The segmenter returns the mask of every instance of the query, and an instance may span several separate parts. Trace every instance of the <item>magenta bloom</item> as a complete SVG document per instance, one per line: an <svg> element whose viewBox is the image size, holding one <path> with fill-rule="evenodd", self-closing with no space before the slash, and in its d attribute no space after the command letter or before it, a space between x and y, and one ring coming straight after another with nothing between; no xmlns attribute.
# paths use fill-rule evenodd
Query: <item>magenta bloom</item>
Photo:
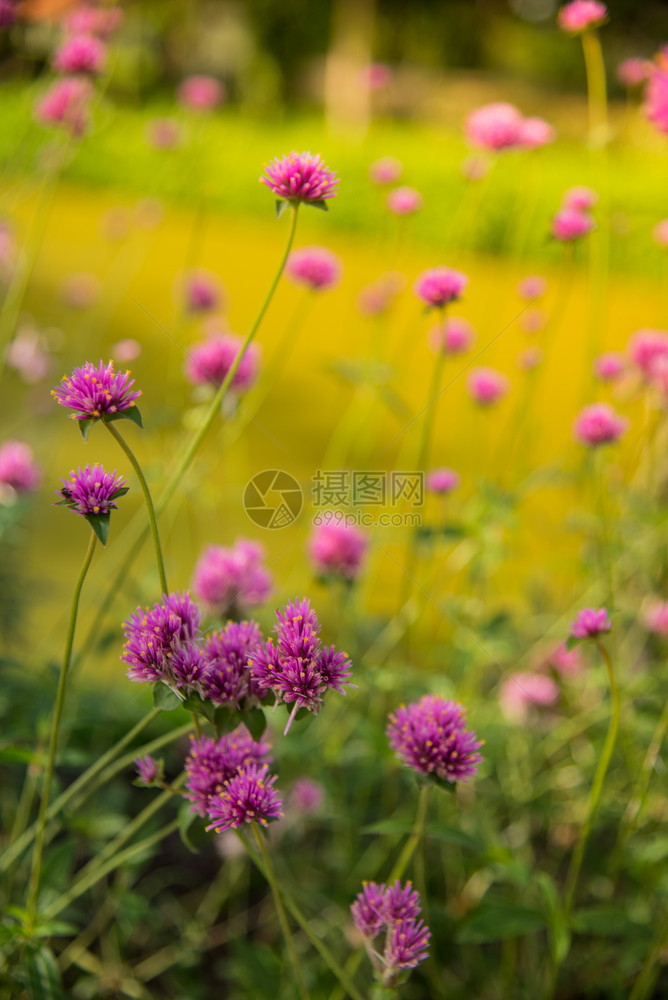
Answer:
<svg viewBox="0 0 668 1000"><path fill-rule="evenodd" d="M171 149L179 145L182 139L182 130L180 124L173 118L164 117L156 119L149 123L146 129L146 142L157 149Z"/></svg>
<svg viewBox="0 0 668 1000"><path fill-rule="evenodd" d="M622 354L614 352L608 352L597 357L594 362L594 374L600 381L609 382L617 380L625 371L625 360Z"/></svg>
<svg viewBox="0 0 668 1000"><path fill-rule="evenodd" d="M259 543L240 538L236 540L232 548L214 546L206 547L195 566L192 585L196 597L206 606L208 611L222 616L241 615L251 608L265 602L272 592L273 584L272 577L263 565L265 552Z"/></svg>
<svg viewBox="0 0 668 1000"><path fill-rule="evenodd" d="M617 67L617 78L622 85L628 88L632 88L637 87L644 83L651 71L651 66L646 59L635 57L622 60Z"/></svg>
<svg viewBox="0 0 668 1000"><path fill-rule="evenodd" d="M584 408L577 417L574 426L574 433L576 440L589 447L593 447L616 442L625 432L628 426L628 420L618 415L612 407L604 403L595 403Z"/></svg>
<svg viewBox="0 0 668 1000"><path fill-rule="evenodd" d="M343 269L341 259L324 247L314 246L303 248L290 253L286 267L286 273L295 283L303 285L315 291L320 291L332 288L339 282Z"/></svg>
<svg viewBox="0 0 668 1000"><path fill-rule="evenodd" d="M556 131L553 126L544 120L538 117L530 117L522 120L518 139L518 146L523 149L530 150L537 149L553 142L556 137Z"/></svg>
<svg viewBox="0 0 668 1000"><path fill-rule="evenodd" d="M28 494L38 489L41 483L42 475L31 448L23 442L15 440L9 440L0 445L0 496L9 489L18 495ZM9 498L14 494L9 493Z"/></svg>
<svg viewBox="0 0 668 1000"><path fill-rule="evenodd" d="M70 472L70 480L62 479L63 486L55 492L60 498L58 505L66 506L79 516L104 515L117 507L116 500L128 492L127 481L115 471L107 474L101 465L97 464Z"/></svg>
<svg viewBox="0 0 668 1000"><path fill-rule="evenodd" d="M244 726L240 725L232 732L217 739L206 736L196 738L192 737L192 747L184 766L186 774L186 798L192 803L191 810L201 816L206 816L214 799L223 789L225 783L238 774L241 769L251 764L266 765L271 761L270 746L264 741L254 741Z"/></svg>
<svg viewBox="0 0 668 1000"><path fill-rule="evenodd" d="M659 53L655 62L650 63L650 69L645 90L645 115L659 131L668 134L668 51L664 48Z"/></svg>
<svg viewBox="0 0 668 1000"><path fill-rule="evenodd" d="M151 787L161 778L161 766L149 755L135 759L134 763L136 768L137 776L136 783L146 787Z"/></svg>
<svg viewBox="0 0 668 1000"><path fill-rule="evenodd" d="M242 702L248 699L258 701L266 692L254 686L248 665L248 661L251 655L262 643L262 636L258 626L254 621L230 622L223 629L206 637L203 650L205 666L200 685L202 696L209 699L216 705L226 704L240 707Z"/></svg>
<svg viewBox="0 0 668 1000"><path fill-rule="evenodd" d="M92 35L80 34L66 39L55 55L53 64L56 71L64 74L97 76L104 70L106 63L106 47L98 38Z"/></svg>
<svg viewBox="0 0 668 1000"><path fill-rule="evenodd" d="M436 267L422 273L414 284L414 293L429 307L442 308L446 305L460 298L469 281L466 275L453 269L445 267Z"/></svg>
<svg viewBox="0 0 668 1000"><path fill-rule="evenodd" d="M426 476L426 488L428 492L438 495L447 495L456 489L460 483L460 477L456 471L446 467L433 470Z"/></svg>
<svg viewBox="0 0 668 1000"><path fill-rule="evenodd" d="M433 327L429 335L430 346L434 352L441 352L447 355L458 355L466 352L472 347L475 341L475 332L472 325L466 319L452 316Z"/></svg>
<svg viewBox="0 0 668 1000"><path fill-rule="evenodd" d="M581 212L588 212L595 206L598 200L598 194L590 188L583 186L576 186L567 190L564 195L562 201L562 207L569 208Z"/></svg>
<svg viewBox="0 0 668 1000"><path fill-rule="evenodd" d="M392 69L386 64L377 62L365 67L362 73L362 78L368 89L372 92L382 90L389 86L392 80Z"/></svg>
<svg viewBox="0 0 668 1000"><path fill-rule="evenodd" d="M520 672L505 679L501 686L499 697L502 709L507 718L516 721L526 720L531 706L546 707L555 703L559 696L559 687L551 677L541 674L526 672Z"/></svg>
<svg viewBox="0 0 668 1000"><path fill-rule="evenodd" d="M539 275L530 275L520 281L517 287L518 294L523 299L529 301L540 297L545 294L547 287L547 282L545 278Z"/></svg>
<svg viewBox="0 0 668 1000"><path fill-rule="evenodd" d="M576 34L601 26L607 20L608 10L605 4L596 0L573 0L561 8L558 13L558 26L567 33Z"/></svg>
<svg viewBox="0 0 668 1000"><path fill-rule="evenodd" d="M183 295L186 309L193 314L200 314L209 312L219 307L222 299L221 285L216 276L202 269L192 269L183 279Z"/></svg>
<svg viewBox="0 0 668 1000"><path fill-rule="evenodd" d="M588 608L584 608L579 612L571 625L570 632L571 636L578 639L597 638L602 635L608 633L612 627L611 621L605 608L596 609Z"/></svg>
<svg viewBox="0 0 668 1000"><path fill-rule="evenodd" d="M200 612L187 593L175 593L163 596L162 601L144 610L140 608L124 622L125 640L121 660L130 666L126 674L130 680L138 682L155 682L162 681L172 687L187 687L190 682L185 681L183 674L185 668L191 673L194 664L203 675L205 666L203 658L197 663L190 647L195 647L199 632Z"/></svg>
<svg viewBox="0 0 668 1000"><path fill-rule="evenodd" d="M325 790L320 783L307 777L301 777L296 780L291 791L289 800L291 808L297 813L304 816L317 813L321 809L325 799Z"/></svg>
<svg viewBox="0 0 668 1000"><path fill-rule="evenodd" d="M668 636L668 601L656 600L651 600L643 610L641 617L641 621L645 629L651 633L664 638Z"/></svg>
<svg viewBox="0 0 668 1000"><path fill-rule="evenodd" d="M395 986L404 970L412 968L428 957L428 947L431 935L427 926L419 918L421 911L421 899L409 881L403 888L398 880L389 888L382 884L364 882L362 891L351 906L351 914L357 928L370 944L384 929L386 933L382 964L382 985L389 987Z"/></svg>
<svg viewBox="0 0 668 1000"><path fill-rule="evenodd" d="M587 213L574 208L565 207L556 213L552 221L551 232L555 239L566 242L576 240L588 234L594 229L595 225L593 218Z"/></svg>
<svg viewBox="0 0 668 1000"><path fill-rule="evenodd" d="M330 171L324 164L320 156L306 152L298 153L294 151L280 158L276 158L264 167L265 174L259 181L270 188L278 198L297 203L304 203L324 207L326 201L337 196L339 182L335 172Z"/></svg>
<svg viewBox="0 0 668 1000"><path fill-rule="evenodd" d="M473 369L470 373L467 384L472 399L481 406L489 406L494 404L504 397L508 391L509 387L508 379L501 373L491 367L480 367Z"/></svg>
<svg viewBox="0 0 668 1000"><path fill-rule="evenodd" d="M298 709L304 708L315 714L320 710L326 690L333 689L345 695L344 685L348 684L352 666L345 653L337 651L334 646L323 646L319 636L321 628L308 600L302 599L290 603L277 613L278 621L274 628L276 641L270 640L249 657L249 665L254 682L262 689L273 691L277 699L293 706L284 733L288 733Z"/></svg>
<svg viewBox="0 0 668 1000"><path fill-rule="evenodd" d="M386 884L363 882L362 891L357 895L356 900L350 907L352 916L356 927L365 938L374 939L386 925L385 902Z"/></svg>
<svg viewBox="0 0 668 1000"><path fill-rule="evenodd" d="M423 205L423 199L421 194L413 188L406 186L393 189L388 195L386 204L389 211L398 216L403 216L413 214L420 210Z"/></svg>
<svg viewBox="0 0 668 1000"><path fill-rule="evenodd" d="M653 238L656 244L661 247L668 247L668 219L664 219L657 223L653 230Z"/></svg>
<svg viewBox="0 0 668 1000"><path fill-rule="evenodd" d="M668 357L668 332L662 330L642 329L635 332L630 339L627 349L630 359L640 370L645 379L651 380L656 362L661 358Z"/></svg>
<svg viewBox="0 0 668 1000"><path fill-rule="evenodd" d="M368 539L365 533L355 525L347 525L343 522L331 521L315 527L309 542L309 554L316 573L322 576L334 575L353 581L360 574L368 544Z"/></svg>
<svg viewBox="0 0 668 1000"><path fill-rule="evenodd" d="M476 738L475 733L466 729L465 711L460 704L432 695L425 695L418 702L399 707L389 718L387 734L390 745L402 762L414 770L451 783L468 780L474 776L482 759L478 751L482 745Z"/></svg>
<svg viewBox="0 0 668 1000"><path fill-rule="evenodd" d="M387 156L374 161L369 168L369 176L372 181L379 185L387 185L396 183L401 177L403 170L403 165L396 157Z"/></svg>
<svg viewBox="0 0 668 1000"><path fill-rule="evenodd" d="M481 149L493 151L499 151L518 146L521 142L522 131L524 123L523 117L517 108L507 103L498 102L482 106L468 116L465 127L466 136L471 145Z"/></svg>
<svg viewBox="0 0 668 1000"><path fill-rule="evenodd" d="M64 127L73 137L80 137L85 132L88 122L90 101L92 94L92 89L89 81L78 77L71 77L56 81L35 106L35 117L38 122L49 127Z"/></svg>
<svg viewBox="0 0 668 1000"><path fill-rule="evenodd" d="M206 828L218 833L231 829L236 829L247 823L258 822L263 826L282 817L282 801L273 787L277 776L267 777L268 771L267 765L249 764L240 770L236 775L226 782L222 790L210 800L208 813L213 822Z"/></svg>
<svg viewBox="0 0 668 1000"><path fill-rule="evenodd" d="M579 648L568 650L565 643L560 643L546 654L542 663L543 667L554 671L559 675L572 677L582 672L584 664L581 652Z"/></svg>
<svg viewBox="0 0 668 1000"><path fill-rule="evenodd" d="M217 387L222 384L233 366L244 342L236 336L213 334L204 341L197 344L191 349L184 365L184 372L187 379L194 385L210 383ZM244 353L230 384L230 389L239 393L247 391L253 384L258 374L260 355L260 350L257 344L251 344Z"/></svg>
<svg viewBox="0 0 668 1000"><path fill-rule="evenodd" d="M73 410L70 418L80 420L105 419L135 407L135 401L142 395L141 391L131 389L135 381L130 376L130 372L115 372L113 360L105 365L101 360L97 367L91 362L85 362L83 366L74 369L71 375L63 377L60 383L51 393L58 403Z"/></svg>
<svg viewBox="0 0 668 1000"><path fill-rule="evenodd" d="M395 970L395 975L401 970L414 968L428 957L431 934L429 928L421 921L408 919L398 921L389 929L383 956L388 969ZM388 971L385 971L384 978L388 978Z"/></svg>
<svg viewBox="0 0 668 1000"><path fill-rule="evenodd" d="M195 111L212 111L220 105L225 95L224 87L218 80L212 77L203 75L194 75L183 80L178 89L177 96L182 106Z"/></svg>

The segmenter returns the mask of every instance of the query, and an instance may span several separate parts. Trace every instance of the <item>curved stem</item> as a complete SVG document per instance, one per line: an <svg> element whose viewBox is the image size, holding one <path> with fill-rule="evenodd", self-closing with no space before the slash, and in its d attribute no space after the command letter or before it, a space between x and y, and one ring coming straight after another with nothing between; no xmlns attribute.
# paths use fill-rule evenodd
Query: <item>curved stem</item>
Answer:
<svg viewBox="0 0 668 1000"><path fill-rule="evenodd" d="M310 996L303 976L303 972L296 952L293 938L290 930L270 855L267 850L258 825L256 821L251 821L251 827L264 864L266 877L271 889L279 921L292 967L299 993L303 1000L310 1000Z"/></svg>
<svg viewBox="0 0 668 1000"><path fill-rule="evenodd" d="M388 885L401 878L406 868L423 836L427 816L429 799L432 785L425 785L420 790L416 815L413 830L389 876Z"/></svg>
<svg viewBox="0 0 668 1000"><path fill-rule="evenodd" d="M144 495L150 528L153 540L156 560L162 593L168 594L168 588L155 511L149 488L140 466L133 452L114 424L103 420L104 425L125 453L132 465Z"/></svg>
<svg viewBox="0 0 668 1000"><path fill-rule="evenodd" d="M94 554L96 539L95 533L91 531L87 552L74 591L63 661L60 673L49 743L46 768L41 795L27 901L28 920L32 927L36 914L43 855L47 817L60 722L64 703L68 670L71 659L80 596L83 584Z"/></svg>

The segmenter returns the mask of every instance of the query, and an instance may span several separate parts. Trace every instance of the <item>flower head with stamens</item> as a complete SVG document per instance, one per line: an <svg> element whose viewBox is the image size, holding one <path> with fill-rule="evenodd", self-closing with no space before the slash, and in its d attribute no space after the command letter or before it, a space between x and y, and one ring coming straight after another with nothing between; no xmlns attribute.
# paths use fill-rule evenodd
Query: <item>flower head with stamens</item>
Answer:
<svg viewBox="0 0 668 1000"><path fill-rule="evenodd" d="M161 681L176 688L188 686L184 676L188 671L184 656L189 645L194 644L199 636L200 612L187 593L175 593L163 596L162 601L144 610L140 608L123 623L125 642L121 659L129 668L127 673L130 680L140 682L154 682Z"/></svg>
<svg viewBox="0 0 668 1000"><path fill-rule="evenodd" d="M56 492L60 499L56 505L66 506L80 516L99 515L108 513L117 507L116 500L128 492L127 481L115 471L107 474L100 464L86 466L70 473L70 478L61 480L64 485Z"/></svg>
<svg viewBox="0 0 668 1000"><path fill-rule="evenodd" d="M149 755L134 760L137 776L135 783L145 787L150 787L154 785L161 779L162 773L162 762L157 762Z"/></svg>
<svg viewBox="0 0 668 1000"><path fill-rule="evenodd" d="M70 376L65 376L51 394L59 404L72 409L71 420L109 419L135 407L135 401L142 395L141 391L131 389L134 383L129 371L119 372L115 370L113 360L105 365L101 360L97 366L90 362L85 362L83 366L74 369Z"/></svg>
<svg viewBox="0 0 668 1000"><path fill-rule="evenodd" d="M612 624L606 608L595 609L591 608L583 608L578 614L571 625L570 633L573 638L580 639L597 638L611 631Z"/></svg>
<svg viewBox="0 0 668 1000"><path fill-rule="evenodd" d="M274 787L276 775L268 776L268 765L249 764L242 768L236 775L226 782L222 790L211 798L208 809L212 822L206 829L218 832L239 828L247 823L256 822L263 826L282 817L282 802Z"/></svg>
<svg viewBox="0 0 668 1000"><path fill-rule="evenodd" d="M200 686L203 696L209 698L216 705L228 704L237 706L247 697L258 701L266 694L266 690L257 687L254 683L248 665L249 658L262 643L262 635L256 622L250 621L235 622L230 621L223 629L207 636L204 644L205 670Z"/></svg>
<svg viewBox="0 0 668 1000"><path fill-rule="evenodd" d="M468 780L474 776L482 759L478 751L483 744L477 740L475 733L466 729L465 711L460 704L432 695L426 695L417 702L399 708L389 718L387 733L390 745L405 765L420 773L451 783Z"/></svg>
<svg viewBox="0 0 668 1000"><path fill-rule="evenodd" d="M243 768L250 764L265 765L271 762L270 746L265 740L254 741L244 726L240 725L237 729L217 739L207 736L193 737L191 750L185 762L186 779L185 784L186 790L185 797L192 803L191 810L201 816L207 816L213 799L223 790L225 784Z"/></svg>
<svg viewBox="0 0 668 1000"><path fill-rule="evenodd" d="M351 908L351 913L356 926L365 939L367 952L375 968L378 980L386 987L396 986L404 970L412 968L428 957L428 947L431 935L430 930L420 918L421 902L419 895L408 881L403 887L398 880L391 886L366 881ZM381 956L373 941L382 931L386 932L384 950Z"/></svg>
<svg viewBox="0 0 668 1000"><path fill-rule="evenodd" d="M337 196L339 181L335 173L326 167L320 156L305 152L299 153L294 151L289 154L273 160L264 167L265 174L259 181L269 187L279 199L298 204L302 203L314 205L318 207L326 207L325 202Z"/></svg>

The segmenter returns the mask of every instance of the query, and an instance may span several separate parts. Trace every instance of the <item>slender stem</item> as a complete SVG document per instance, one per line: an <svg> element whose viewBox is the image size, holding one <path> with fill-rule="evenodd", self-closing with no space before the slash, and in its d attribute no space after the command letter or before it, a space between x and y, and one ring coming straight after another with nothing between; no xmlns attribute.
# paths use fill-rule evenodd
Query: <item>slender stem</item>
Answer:
<svg viewBox="0 0 668 1000"><path fill-rule="evenodd" d="M642 968L633 986L629 1000L649 1000L653 992L656 978L656 966L665 948L668 937L668 904L664 910L657 932L643 963Z"/></svg>
<svg viewBox="0 0 668 1000"><path fill-rule="evenodd" d="M426 820L431 789L432 785L425 785L420 790L415 820L413 830L404 847L389 877L388 881L389 885L401 878L406 868L423 836Z"/></svg>
<svg viewBox="0 0 668 1000"><path fill-rule="evenodd" d="M161 589L164 594L169 593L167 582L161 545L158 530L156 515L149 488L140 466L134 454L114 423L103 421L104 425L125 453L132 465L144 495L150 528L153 540L156 560L160 581Z"/></svg>
<svg viewBox="0 0 668 1000"><path fill-rule="evenodd" d="M619 836L618 847L621 849L628 838L636 828L639 816L646 799L651 778L668 726L668 702L666 702L645 755L638 780L635 784L622 820Z"/></svg>
<svg viewBox="0 0 668 1000"><path fill-rule="evenodd" d="M31 872L28 890L27 905L29 923L33 926L36 913L42 864L47 816L59 729L64 703L67 677L73 646L80 595L84 581L92 560L96 543L96 535L91 531L87 552L75 587L72 604L64 654L58 685L49 743L46 768L40 802Z"/></svg>
<svg viewBox="0 0 668 1000"><path fill-rule="evenodd" d="M303 976L303 972L296 952L293 938L290 929L270 856L268 852L258 825L256 821L252 821L251 826L254 836L264 863L266 877L270 885L276 908L279 921L294 974L299 993L303 1000L310 1000L310 996Z"/></svg>
<svg viewBox="0 0 668 1000"><path fill-rule="evenodd" d="M607 89L605 68L599 36L596 31L585 31L582 35L582 42L587 81L589 121L589 141L594 145L607 142Z"/></svg>
<svg viewBox="0 0 668 1000"><path fill-rule="evenodd" d="M598 448L594 458L595 472L601 521L601 535L599 543L601 567L607 588L609 606L613 608L615 604L611 550L610 524L607 493L604 478L604 461L601 448Z"/></svg>

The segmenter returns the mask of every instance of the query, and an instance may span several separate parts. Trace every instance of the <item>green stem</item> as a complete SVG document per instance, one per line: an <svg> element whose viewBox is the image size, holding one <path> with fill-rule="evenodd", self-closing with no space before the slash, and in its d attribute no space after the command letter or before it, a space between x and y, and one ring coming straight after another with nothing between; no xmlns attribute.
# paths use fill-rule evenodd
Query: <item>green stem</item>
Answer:
<svg viewBox="0 0 668 1000"><path fill-rule="evenodd" d="M589 138L592 145L596 145L607 142L608 135L607 110L607 89L605 68L599 36L596 31L585 31L582 35L582 42L587 81L589 121Z"/></svg>
<svg viewBox="0 0 668 1000"><path fill-rule="evenodd" d="M615 604L611 551L610 524L608 505L608 498L604 480L604 462L601 448L598 448L594 457L599 507L601 518L601 536L599 544L601 568L605 581L608 593L608 602L611 609Z"/></svg>
<svg viewBox="0 0 668 1000"><path fill-rule="evenodd" d="M303 1000L310 1000L310 996L303 976L303 972L296 952L293 938L291 933L270 855L266 848L260 829L256 821L251 821L251 827L265 867L266 877L271 889L279 921L292 967L299 993Z"/></svg>
<svg viewBox="0 0 668 1000"><path fill-rule="evenodd" d="M134 454L114 423L103 421L104 425L117 442L128 458L140 483L144 496L150 528L153 540L156 560L162 593L169 594L161 545L158 530L156 515L149 488L140 466Z"/></svg>
<svg viewBox="0 0 668 1000"><path fill-rule="evenodd" d="M666 702L654 732L643 762L639 778L633 790L621 824L618 846L620 850L628 838L636 828L639 816L646 799L652 774L668 727L668 702Z"/></svg>
<svg viewBox="0 0 668 1000"><path fill-rule="evenodd" d="M34 925L36 915L42 864L47 816L60 724L64 703L68 670L70 665L80 596L84 581L92 560L96 543L96 535L91 531L87 552L74 591L64 656L59 678L49 743L46 768L40 802L31 872L28 890L27 905L29 925Z"/></svg>
<svg viewBox="0 0 668 1000"><path fill-rule="evenodd" d="M404 872L423 836L426 820L431 789L432 785L425 785L420 790L416 815L413 830L393 868L388 880L388 884L394 883L397 879L401 879Z"/></svg>
<svg viewBox="0 0 668 1000"><path fill-rule="evenodd" d="M646 956L641 970L633 986L629 1000L648 1000L652 996L656 978L656 966L665 948L668 937L668 904L665 909L655 937Z"/></svg>

